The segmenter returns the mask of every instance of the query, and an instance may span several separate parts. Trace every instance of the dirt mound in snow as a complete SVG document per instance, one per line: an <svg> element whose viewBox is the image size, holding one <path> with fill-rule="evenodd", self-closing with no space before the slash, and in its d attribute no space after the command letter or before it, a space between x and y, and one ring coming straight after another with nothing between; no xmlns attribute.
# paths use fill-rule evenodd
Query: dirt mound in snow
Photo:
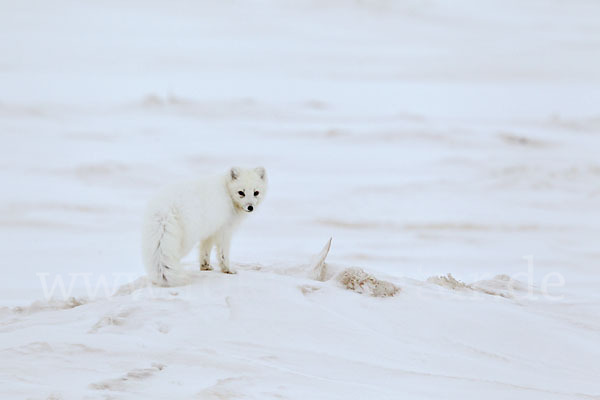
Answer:
<svg viewBox="0 0 600 400"><path fill-rule="evenodd" d="M376 297L386 297L393 296L400 291L400 288L388 281L381 280L359 268L354 267L345 269L336 276L337 281L343 285L347 289L355 291L359 293L366 294Z"/></svg>
<svg viewBox="0 0 600 400"><path fill-rule="evenodd" d="M528 290L528 286L504 274L498 275L491 279L478 281L470 284L465 283L456 279L449 273L445 276L435 276L427 278L427 282L441 286L451 290L456 290L475 291L491 295L509 298L514 298L516 292L524 292Z"/></svg>
<svg viewBox="0 0 600 400"><path fill-rule="evenodd" d="M26 315L48 310L64 310L74 308L85 304L89 301L84 298L69 297L65 300L58 300L54 299L49 301L45 301L39 300L32 303L28 306L17 306L12 309L13 312L19 314L24 314Z"/></svg>

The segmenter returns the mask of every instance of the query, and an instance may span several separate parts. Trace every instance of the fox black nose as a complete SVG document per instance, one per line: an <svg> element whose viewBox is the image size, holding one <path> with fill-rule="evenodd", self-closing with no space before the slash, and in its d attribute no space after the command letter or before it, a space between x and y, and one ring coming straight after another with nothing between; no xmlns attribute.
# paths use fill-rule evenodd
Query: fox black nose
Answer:
<svg viewBox="0 0 600 400"><path fill-rule="evenodd" d="M249 205L247 209L248 209L249 212L252 212L253 210L253 206L251 205Z"/></svg>

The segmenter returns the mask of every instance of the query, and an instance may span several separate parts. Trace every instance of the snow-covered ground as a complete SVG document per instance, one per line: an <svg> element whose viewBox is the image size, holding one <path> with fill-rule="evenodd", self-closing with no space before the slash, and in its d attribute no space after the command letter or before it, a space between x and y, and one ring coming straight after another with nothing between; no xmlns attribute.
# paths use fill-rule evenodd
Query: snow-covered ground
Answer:
<svg viewBox="0 0 600 400"><path fill-rule="evenodd" d="M4 278L0 283L0 397L10 399L188 399L367 399L600 399L600 51L600 3L593 1L442 0L366 1L115 1L91 2L26 0L0 3L0 238ZM223 171L231 165L266 166L271 181L267 199L234 236L232 259L240 273L197 272L192 285L173 289L145 286L138 241L144 203L161 185L202 174ZM311 260L331 236L333 240L326 266L333 272L356 266L401 288L393 297L376 297L346 289L335 277L322 282L307 274ZM186 258L188 269L197 270L195 253Z"/></svg>

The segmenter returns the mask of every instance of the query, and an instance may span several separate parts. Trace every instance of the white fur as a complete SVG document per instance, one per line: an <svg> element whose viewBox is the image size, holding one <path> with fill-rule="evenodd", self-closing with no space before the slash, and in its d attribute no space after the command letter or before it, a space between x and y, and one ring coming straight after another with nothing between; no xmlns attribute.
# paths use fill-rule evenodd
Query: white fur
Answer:
<svg viewBox="0 0 600 400"><path fill-rule="evenodd" d="M143 260L150 279L156 284L164 286L180 285L187 281L186 272L180 266L180 260L198 244L200 267L203 270L210 270L210 256L212 248L216 246L220 269L226 273L236 273L230 268L229 259L230 240L234 230L245 215L255 209L265 195L267 183L264 168L244 169L234 167L225 175L204 178L167 187L150 201L144 220L142 236ZM237 193L241 191L245 193L243 197ZM258 192L258 196L253 195Z"/></svg>

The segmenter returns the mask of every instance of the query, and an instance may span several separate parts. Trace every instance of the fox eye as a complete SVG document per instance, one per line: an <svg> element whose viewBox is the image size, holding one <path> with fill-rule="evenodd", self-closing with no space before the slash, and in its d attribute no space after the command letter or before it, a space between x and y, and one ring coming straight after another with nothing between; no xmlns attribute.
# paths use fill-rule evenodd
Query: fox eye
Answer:
<svg viewBox="0 0 600 400"><path fill-rule="evenodd" d="M245 195L244 191L238 191L238 193L242 198L246 196Z"/></svg>
<svg viewBox="0 0 600 400"><path fill-rule="evenodd" d="M259 195L259 191L254 191L254 195L255 197Z"/></svg>

